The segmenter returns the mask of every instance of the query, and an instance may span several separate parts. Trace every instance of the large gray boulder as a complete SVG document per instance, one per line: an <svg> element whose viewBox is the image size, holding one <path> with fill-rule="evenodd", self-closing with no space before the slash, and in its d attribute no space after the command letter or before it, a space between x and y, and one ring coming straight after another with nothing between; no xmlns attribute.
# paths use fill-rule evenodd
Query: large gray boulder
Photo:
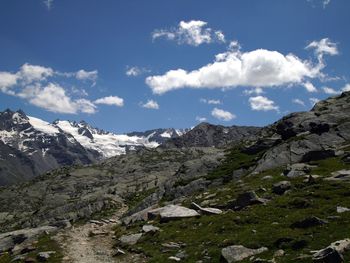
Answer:
<svg viewBox="0 0 350 263"><path fill-rule="evenodd" d="M153 219L159 216L161 221L165 222L168 221L185 218L200 216L200 215L197 211L182 206L176 205L167 205L167 206L155 209L148 212L148 217L149 219Z"/></svg>
<svg viewBox="0 0 350 263"><path fill-rule="evenodd" d="M142 236L142 233L136 233L138 234L124 235L119 238L120 243L123 245L135 245L139 240Z"/></svg>
<svg viewBox="0 0 350 263"><path fill-rule="evenodd" d="M241 261L252 256L260 254L269 250L265 247L262 247L258 249L253 249L247 248L241 245L234 245L222 249L221 254L221 262L228 263L236 262Z"/></svg>

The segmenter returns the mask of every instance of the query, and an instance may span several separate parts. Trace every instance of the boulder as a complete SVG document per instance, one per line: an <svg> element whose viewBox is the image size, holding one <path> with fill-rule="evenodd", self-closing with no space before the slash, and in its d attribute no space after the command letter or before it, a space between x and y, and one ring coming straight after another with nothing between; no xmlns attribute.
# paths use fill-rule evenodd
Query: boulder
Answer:
<svg viewBox="0 0 350 263"><path fill-rule="evenodd" d="M291 183L288 181L283 181L279 182L275 184L274 184L272 189L273 193L280 195L282 195L288 190L291 188Z"/></svg>
<svg viewBox="0 0 350 263"><path fill-rule="evenodd" d="M329 247L323 249L315 254L313 256L313 261L316 263L342 263L344 260L342 256L338 251L333 248Z"/></svg>
<svg viewBox="0 0 350 263"><path fill-rule="evenodd" d="M161 229L152 225L144 225L142 228L143 232L148 233L154 233L159 231Z"/></svg>
<svg viewBox="0 0 350 263"><path fill-rule="evenodd" d="M269 250L265 247L262 247L258 249L253 249L247 248L241 245L234 245L222 249L221 254L221 262L229 263L236 262L243 260L252 256L260 254Z"/></svg>
<svg viewBox="0 0 350 263"><path fill-rule="evenodd" d="M350 210L350 209L345 207L337 206L336 211L338 212L336 213L340 213L349 212Z"/></svg>
<svg viewBox="0 0 350 263"><path fill-rule="evenodd" d="M338 170L340 171L333 172L331 175L332 176L327 178L324 180L337 181L350 181L350 170Z"/></svg>
<svg viewBox="0 0 350 263"><path fill-rule="evenodd" d="M235 201L231 204L232 208L236 210L240 210L248 206L259 204L265 204L266 202L266 200L258 197L256 193L253 191L248 191L250 192L246 192L239 195Z"/></svg>
<svg viewBox="0 0 350 263"><path fill-rule="evenodd" d="M207 208L202 207L199 205L193 202L192 201L191 207L192 205L192 208L198 211L201 211L199 212L203 214L214 215L218 215L223 213L222 209L221 211L220 209L207 207Z"/></svg>
<svg viewBox="0 0 350 263"><path fill-rule="evenodd" d="M167 221L179 219L184 218L200 216L200 215L197 211L182 206L176 205L167 205L167 206L152 210L148 212L148 219L153 219L159 216L161 221L163 222L167 222Z"/></svg>
<svg viewBox="0 0 350 263"><path fill-rule="evenodd" d="M119 238L120 243L123 245L135 245L139 240L142 236L142 233L136 233L138 234L124 235Z"/></svg>
<svg viewBox="0 0 350 263"><path fill-rule="evenodd" d="M44 252L39 252L37 256L37 259L42 262L49 261L49 257L50 259L51 255L57 253L54 251L46 251Z"/></svg>
<svg viewBox="0 0 350 263"><path fill-rule="evenodd" d="M299 221L295 222L290 226L293 228L308 228L323 225L328 223L328 222L317 217L313 216L311 216Z"/></svg>

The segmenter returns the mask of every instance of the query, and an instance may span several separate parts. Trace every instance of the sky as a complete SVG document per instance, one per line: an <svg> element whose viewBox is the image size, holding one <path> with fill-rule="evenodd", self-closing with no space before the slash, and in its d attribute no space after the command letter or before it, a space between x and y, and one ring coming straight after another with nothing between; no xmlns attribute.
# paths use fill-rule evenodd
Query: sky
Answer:
<svg viewBox="0 0 350 263"><path fill-rule="evenodd" d="M51 122L57 119L78 121L84 120L96 127L118 133L170 127L179 128L192 127L203 121L229 126L234 125L248 125L261 126L270 124L291 112L310 110L317 101L350 90L350 0L223 0L219 1L203 0L179 0L175 1L147 0L0 0L0 111L9 108L13 110L22 109L29 115Z"/></svg>

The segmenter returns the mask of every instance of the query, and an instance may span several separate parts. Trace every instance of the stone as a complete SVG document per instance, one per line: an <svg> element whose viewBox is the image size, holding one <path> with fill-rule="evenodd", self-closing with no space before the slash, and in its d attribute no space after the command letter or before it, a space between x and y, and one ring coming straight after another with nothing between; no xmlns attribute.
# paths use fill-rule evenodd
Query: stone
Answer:
<svg viewBox="0 0 350 263"><path fill-rule="evenodd" d="M48 261L51 256L51 255L57 253L54 251L46 251L44 252L39 252L37 255L38 260L42 262L44 261Z"/></svg>
<svg viewBox="0 0 350 263"><path fill-rule="evenodd" d="M234 200L233 205L235 210L240 210L248 206L259 204L265 204L266 202L266 200L258 197L256 193L254 191L250 191L239 195L235 201Z"/></svg>
<svg viewBox="0 0 350 263"><path fill-rule="evenodd" d="M24 259L24 262L27 263L34 263L38 261L36 259L31 257L28 257Z"/></svg>
<svg viewBox="0 0 350 263"><path fill-rule="evenodd" d="M200 215L197 211L182 206L176 205L167 205L167 206L152 210L148 212L148 219L153 219L159 216L161 221L163 222L167 222L167 221L179 219L184 218L200 216Z"/></svg>
<svg viewBox="0 0 350 263"><path fill-rule="evenodd" d="M99 225L100 226L104 225L104 223L100 221L96 220L90 220L89 222L93 224Z"/></svg>
<svg viewBox="0 0 350 263"><path fill-rule="evenodd" d="M181 259L177 257L173 256L171 256L167 259L178 262L182 260Z"/></svg>
<svg viewBox="0 0 350 263"><path fill-rule="evenodd" d="M334 181L350 181L350 170L338 170L340 171L333 172L331 175L331 177L325 178L325 180Z"/></svg>
<svg viewBox="0 0 350 263"><path fill-rule="evenodd" d="M284 256L285 252L284 250L280 249L276 251L275 252L273 256L274 257L280 257Z"/></svg>
<svg viewBox="0 0 350 263"><path fill-rule="evenodd" d="M173 242L167 242L169 243L165 243L161 244L161 246L166 248L173 249L180 249L180 248L185 246L186 244L178 242L179 243Z"/></svg>
<svg viewBox="0 0 350 263"><path fill-rule="evenodd" d="M219 209L215 208L205 207L207 208L202 207L194 202L193 201L191 205L192 207L192 208L196 210L201 212L202 214L213 215L218 215L223 213L223 211Z"/></svg>
<svg viewBox="0 0 350 263"><path fill-rule="evenodd" d="M326 248L320 251L313 255L313 261L316 263L342 263L344 260L342 256L338 251L333 248L329 247Z"/></svg>
<svg viewBox="0 0 350 263"><path fill-rule="evenodd" d="M274 184L272 189L273 193L280 195L283 195L287 190L291 189L291 183L288 181L281 181L279 182L275 184Z"/></svg>
<svg viewBox="0 0 350 263"><path fill-rule="evenodd" d="M118 248L117 247L115 254L112 256L119 256L127 254L122 250Z"/></svg>
<svg viewBox="0 0 350 263"><path fill-rule="evenodd" d="M269 175L267 175L263 177L262 176L262 180L272 180L273 178L273 176Z"/></svg>
<svg viewBox="0 0 350 263"><path fill-rule="evenodd" d="M337 206L336 210L338 214L339 213L343 213L348 212L350 211L350 209L345 207Z"/></svg>
<svg viewBox="0 0 350 263"><path fill-rule="evenodd" d="M313 216L312 216L296 222L291 225L292 228L308 228L323 225L328 223L328 222L317 217Z"/></svg>
<svg viewBox="0 0 350 263"><path fill-rule="evenodd" d="M119 238L119 241L122 243L120 244L127 245L135 245L139 240L142 236L142 233L136 233L138 234L124 235Z"/></svg>
<svg viewBox="0 0 350 263"><path fill-rule="evenodd" d="M258 249L253 249L247 248L241 245L234 245L222 249L221 252L221 261L224 262L228 263L237 262L245 259L262 253L268 251L268 248L264 247L262 247Z"/></svg>
<svg viewBox="0 0 350 263"><path fill-rule="evenodd" d="M161 229L158 227L156 227L152 225L144 225L142 228L143 232L148 233L154 233L159 231Z"/></svg>

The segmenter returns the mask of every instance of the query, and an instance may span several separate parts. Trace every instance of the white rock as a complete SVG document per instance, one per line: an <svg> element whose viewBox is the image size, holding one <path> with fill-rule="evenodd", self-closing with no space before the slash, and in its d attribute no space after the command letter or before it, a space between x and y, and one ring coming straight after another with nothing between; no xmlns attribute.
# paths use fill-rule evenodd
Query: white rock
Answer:
<svg viewBox="0 0 350 263"><path fill-rule="evenodd" d="M350 211L350 209L345 207L337 206L337 210L336 208L337 212L338 213L342 213Z"/></svg>

